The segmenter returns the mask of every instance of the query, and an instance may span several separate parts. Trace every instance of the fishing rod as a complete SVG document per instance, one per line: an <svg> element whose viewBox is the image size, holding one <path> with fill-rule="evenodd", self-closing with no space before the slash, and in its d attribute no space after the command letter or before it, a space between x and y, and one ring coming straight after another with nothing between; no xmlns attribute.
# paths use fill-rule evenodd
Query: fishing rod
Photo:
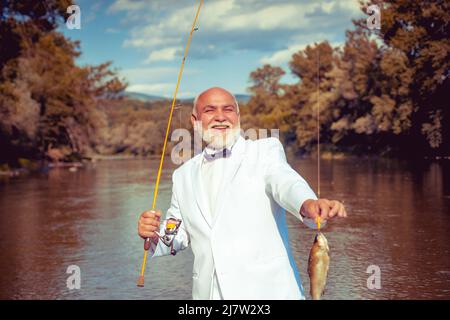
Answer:
<svg viewBox="0 0 450 320"><path fill-rule="evenodd" d="M197 23L198 18L200 11L202 5L204 0L200 0L194 20L191 29L185 49L184 54L178 76L176 87L174 93L171 107L164 141L161 157L156 180L153 199L152 210L155 210L161 173L164 160L164 157L169 134L174 109L179 86L184 67L185 62L189 49L192 36L194 32L198 30ZM141 268L141 272L137 282L137 286L142 287L144 286L144 277L145 269L147 258L148 251L151 247L150 238L146 238L144 241L144 254ZM179 227L179 224L175 225L171 224L170 226L166 226L173 235L172 227ZM171 253L174 252L171 246ZM164 242L167 246L168 241ZM170 241L170 246L172 243ZM172 239L173 242L173 236Z"/></svg>

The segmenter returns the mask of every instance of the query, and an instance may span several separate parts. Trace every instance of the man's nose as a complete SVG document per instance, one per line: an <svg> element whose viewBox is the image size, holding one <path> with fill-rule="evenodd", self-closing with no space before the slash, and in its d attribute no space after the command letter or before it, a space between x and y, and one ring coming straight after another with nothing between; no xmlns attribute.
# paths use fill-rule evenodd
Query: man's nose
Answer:
<svg viewBox="0 0 450 320"><path fill-rule="evenodd" d="M222 122L227 120L222 110L218 109L217 109L214 116L214 120L217 121Z"/></svg>

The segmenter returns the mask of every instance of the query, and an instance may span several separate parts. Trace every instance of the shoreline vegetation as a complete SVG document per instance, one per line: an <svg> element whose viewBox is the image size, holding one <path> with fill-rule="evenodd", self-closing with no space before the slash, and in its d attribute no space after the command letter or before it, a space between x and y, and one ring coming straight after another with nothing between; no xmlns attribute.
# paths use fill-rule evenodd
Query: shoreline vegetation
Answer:
<svg viewBox="0 0 450 320"><path fill-rule="evenodd" d="M51 169L66 169L71 172L76 172L81 169L90 164L94 164L101 161L146 160L159 160L161 155L141 155L125 154L105 155L97 154L85 158L80 161L64 162L43 162L26 159L19 159L19 161L22 165L22 167L16 168L10 168L6 165L0 165L0 178L10 178L27 176L27 175L35 173L48 174ZM377 155L357 155L340 151L321 151L320 158L322 160L328 161L330 160L335 161L351 159L359 160L364 159L364 160L379 159L381 158L386 159L403 160L399 158L385 157L381 157ZM286 150L288 157L300 157L304 158L317 159L317 151L301 155L297 155L290 149ZM446 156L423 157L423 161L450 161L450 155ZM170 151L165 155L170 157Z"/></svg>
<svg viewBox="0 0 450 320"><path fill-rule="evenodd" d="M450 108L447 107L450 69L450 40L446 32L450 19L450 2L416 2L405 0L379 2L375 0L369 0L360 7L364 13L369 5L383 5L383 21L381 30L369 30L365 19L353 21L353 28L346 31L345 44L334 47L327 41L311 44L293 54L289 62L289 71L297 78L297 83L287 84L281 82L286 70L266 63L249 74L250 99L240 102L242 130L279 129L280 139L287 151L295 156L315 156L317 148L317 115L320 114L320 129L321 155L322 159L338 159L348 157L384 157L410 160L448 160L450 147ZM0 176L14 176L36 171L45 172L53 167L66 167L74 171L85 162L138 157L159 157L162 150L171 101L146 101L126 94L127 82L119 77L111 62L94 65L78 66L75 59L81 55L80 43L67 38L56 29L67 19L68 0L47 0L45 4L5 0L0 9ZM177 101L171 129L182 128L192 130L189 117L192 109L192 100ZM168 144L169 154L174 142Z"/></svg>
<svg viewBox="0 0 450 320"><path fill-rule="evenodd" d="M151 160L154 159L160 159L160 156L154 155L149 155L145 156L141 155L103 155L97 154L90 157L86 157L79 161L61 161L51 162L45 161L45 162L27 159L22 158L18 160L22 167L14 168L9 168L9 166L4 164L0 166L0 177L13 177L24 176L33 173L48 173L51 169L64 168L72 172L75 172L80 169L91 163L96 163L102 161L134 160L145 159Z"/></svg>

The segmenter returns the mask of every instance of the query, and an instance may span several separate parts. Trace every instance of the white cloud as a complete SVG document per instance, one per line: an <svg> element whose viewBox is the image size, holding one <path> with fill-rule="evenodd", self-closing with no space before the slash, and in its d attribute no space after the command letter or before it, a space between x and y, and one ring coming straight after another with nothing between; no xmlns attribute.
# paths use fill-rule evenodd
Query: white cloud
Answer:
<svg viewBox="0 0 450 320"><path fill-rule="evenodd" d="M177 55L179 51L179 49L175 47L168 47L170 48L165 48L160 50L156 50L151 52L148 57L145 61L145 63L149 63L157 61L169 61L174 60Z"/></svg>
<svg viewBox="0 0 450 320"><path fill-rule="evenodd" d="M359 2L354 0L348 0L346 1L340 1L339 4L340 6L349 12L353 15L356 15L354 16L361 14L362 11L361 10Z"/></svg>
<svg viewBox="0 0 450 320"><path fill-rule="evenodd" d="M120 33L120 30L119 30L115 28L108 28L104 31L107 33L113 34L117 34Z"/></svg>
<svg viewBox="0 0 450 320"><path fill-rule="evenodd" d="M303 50L307 46L303 44L300 45L292 45L285 49L280 50L268 56L263 57L260 61L264 64L279 65L286 63L291 59L292 55L300 50Z"/></svg>
<svg viewBox="0 0 450 320"><path fill-rule="evenodd" d="M259 10L254 11L249 9L242 10L241 5L233 0L206 3L202 10L198 23L200 30L200 34L207 32L215 34L230 32L251 32L256 30L263 31L291 29L303 27L307 25L307 21L304 17L305 12L311 12L317 6L314 3L306 5L296 4L280 4L267 6ZM180 44L184 41L190 28L195 12L195 8L191 6L177 9L169 13L167 17L163 17L154 20L143 27L141 26L134 28L131 33L131 38L124 42L124 46L145 47L164 46L176 44Z"/></svg>
<svg viewBox="0 0 450 320"><path fill-rule="evenodd" d="M80 5L82 12L83 10L82 17L82 24L84 23L89 24L95 20L96 20L100 10L103 10L103 5L100 1L95 3L90 3L88 8L86 8L88 5L86 4Z"/></svg>
<svg viewBox="0 0 450 320"><path fill-rule="evenodd" d="M226 19L218 19L218 16L214 17L214 15L209 16L207 21L209 26L221 31L244 30L248 31L255 30L263 31L281 29L290 29L299 28L306 25L306 20L304 17L304 13L310 10L311 6L303 7L297 4L287 4L285 5L277 5L269 6L263 9L252 12L247 12L240 14L236 14L236 12Z"/></svg>
<svg viewBox="0 0 450 320"><path fill-rule="evenodd" d="M288 63L292 58L293 54L305 49L309 45L314 45L315 42L318 43L325 40L323 37L320 41L318 37L318 40L305 44L289 45L288 48L277 51L269 56L264 56L260 61L261 63L266 64L277 65L279 66ZM330 42L330 44L333 48L343 46L344 42Z"/></svg>
<svg viewBox="0 0 450 320"><path fill-rule="evenodd" d="M136 11L144 9L146 7L146 3L145 1L133 0L116 0L108 9L109 12L130 11Z"/></svg>
<svg viewBox="0 0 450 320"><path fill-rule="evenodd" d="M166 78L173 78L177 71L177 68L173 67L156 67L152 68L132 68L120 70L119 73L128 80L137 83L142 83L154 81L160 81Z"/></svg>
<svg viewBox="0 0 450 320"><path fill-rule="evenodd" d="M146 94L151 95L162 96L168 98L172 98L175 88L175 83L157 83L149 84L139 83L141 84L136 84L128 86L126 90L128 92L133 92ZM190 91L184 91L180 87L177 94L177 98L189 98L195 95Z"/></svg>
<svg viewBox="0 0 450 320"><path fill-rule="evenodd" d="M288 46L283 48L268 55L263 56L259 61L264 64L280 65L287 64L291 59L293 54L301 50L303 50L309 45L313 45L324 41L328 41L333 47L340 46L344 43L333 38L334 35L332 35L325 33L318 33L304 34L299 34L292 37Z"/></svg>
<svg viewBox="0 0 450 320"><path fill-rule="evenodd" d="M170 90L174 90L174 84L172 83L155 83L153 84L137 84L131 85L127 87L126 91L132 92L136 92L141 93L153 95L162 95L167 94Z"/></svg>
<svg viewBox="0 0 450 320"><path fill-rule="evenodd" d="M253 50L266 53L262 61L277 63L288 60L289 55L302 44L313 43L304 41L295 41L300 34L304 38L310 39L319 34L325 34L324 39L335 40L338 34L343 38L345 28L351 27L351 19L360 17L362 13L359 8L358 0L276 0L248 0L244 1L230 0L207 0L201 10L198 23L199 32L194 33L189 58L204 58L209 59L234 50ZM124 12L134 23L128 38L124 40L123 46L138 48L147 53L146 63L172 60L183 50L199 1L154 0L146 2L142 0L117 0L108 8L110 12Z"/></svg>
<svg viewBox="0 0 450 320"><path fill-rule="evenodd" d="M131 84L141 84L158 82L163 83L175 80L179 71L179 67L150 67L145 68L131 68L119 70L120 75L125 78ZM199 70L191 68L186 68L183 73L184 76L190 76L199 74L201 72Z"/></svg>

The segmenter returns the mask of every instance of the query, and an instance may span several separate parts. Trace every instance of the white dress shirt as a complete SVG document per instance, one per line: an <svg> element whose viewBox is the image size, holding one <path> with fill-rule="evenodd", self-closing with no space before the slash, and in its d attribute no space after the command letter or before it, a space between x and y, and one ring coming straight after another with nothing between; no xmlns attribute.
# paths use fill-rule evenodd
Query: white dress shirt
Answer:
<svg viewBox="0 0 450 320"><path fill-rule="evenodd" d="M214 211L215 213L219 188L221 184L226 167L230 163L230 159L232 152L233 145L229 148L222 149L218 150L207 147L204 150L204 154L201 166L201 171L203 186L203 188L206 192L206 197L209 208L209 214L212 222L214 219ZM216 271L214 269L213 282L211 289L211 299L216 300L221 300L223 299L217 277Z"/></svg>

